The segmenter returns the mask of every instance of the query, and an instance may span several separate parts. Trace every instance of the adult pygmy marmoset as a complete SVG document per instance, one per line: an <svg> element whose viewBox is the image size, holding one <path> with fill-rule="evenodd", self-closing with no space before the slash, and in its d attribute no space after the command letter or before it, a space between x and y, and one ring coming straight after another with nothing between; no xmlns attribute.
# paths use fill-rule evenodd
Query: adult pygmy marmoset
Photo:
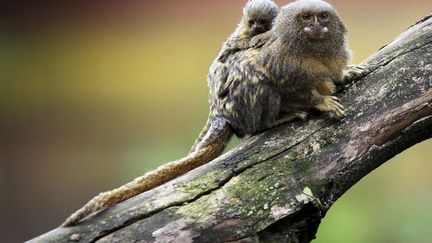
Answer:
<svg viewBox="0 0 432 243"><path fill-rule="evenodd" d="M238 52L227 59L227 65L230 71L228 78L231 84L226 96L217 100L217 104L212 105L212 120L218 120L222 123L226 123L226 129L241 137L245 135L252 134L270 127L293 114L313 108L323 111L331 117L339 118L344 115L343 108L336 97L319 92L316 87L325 82L333 82L343 79L344 70L350 58L345 36L346 32L346 27L330 4L319 0L299 0L282 8L274 23L269 40L262 47Z"/></svg>

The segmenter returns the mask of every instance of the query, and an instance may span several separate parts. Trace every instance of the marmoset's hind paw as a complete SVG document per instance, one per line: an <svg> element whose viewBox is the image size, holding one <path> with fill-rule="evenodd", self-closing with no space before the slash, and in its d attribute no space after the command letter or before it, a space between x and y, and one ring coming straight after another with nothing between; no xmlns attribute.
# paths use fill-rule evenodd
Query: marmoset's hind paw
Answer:
<svg viewBox="0 0 432 243"><path fill-rule="evenodd" d="M344 117L345 113L343 105L339 103L339 98L335 96L323 96L323 103L320 104L315 106L315 108L326 113L330 118L340 119Z"/></svg>

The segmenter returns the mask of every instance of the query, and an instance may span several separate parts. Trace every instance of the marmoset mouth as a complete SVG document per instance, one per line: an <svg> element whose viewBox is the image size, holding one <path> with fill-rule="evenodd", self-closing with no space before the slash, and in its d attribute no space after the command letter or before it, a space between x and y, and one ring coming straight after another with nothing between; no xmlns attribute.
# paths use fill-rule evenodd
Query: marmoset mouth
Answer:
<svg viewBox="0 0 432 243"><path fill-rule="evenodd" d="M320 27L316 26L308 27L310 26L306 27L305 26L304 30L308 36L309 38L314 39L323 39L328 31L328 28L326 27Z"/></svg>

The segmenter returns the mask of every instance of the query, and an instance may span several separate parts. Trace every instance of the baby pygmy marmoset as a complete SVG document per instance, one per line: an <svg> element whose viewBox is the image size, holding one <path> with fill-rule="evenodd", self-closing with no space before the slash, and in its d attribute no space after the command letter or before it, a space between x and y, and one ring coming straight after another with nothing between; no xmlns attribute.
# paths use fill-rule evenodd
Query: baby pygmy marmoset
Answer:
<svg viewBox="0 0 432 243"><path fill-rule="evenodd" d="M63 224L63 226L73 225L83 218L94 212L98 211L125 200L145 191L153 188L166 182L215 158L222 153L231 135L230 131L226 129L226 123L221 121L216 121L210 122L210 117L208 122L198 138L190 154L184 158L166 164L148 173L121 187L111 191L100 194L91 200L82 208L70 216ZM208 77L208 82L210 93L210 100L223 93L228 74L228 70L225 62L228 57L239 51L263 44L260 35L265 32L270 30L272 25L273 19L277 16L279 9L277 5L271 0L249 0L243 10L243 16L237 28L224 43L221 51L214 61L210 69ZM197 145L199 145L199 149L197 151Z"/></svg>
<svg viewBox="0 0 432 243"><path fill-rule="evenodd" d="M272 0L249 0L243 10L243 15L241 20L234 32L233 32L223 44L222 48L219 54L215 59L210 67L207 79L209 91L209 99L211 105L217 102L217 100L221 97L225 96L231 83L228 77L229 71L226 62L227 58L233 54L242 50L254 47L258 47L263 44L269 38L268 34L273 22L279 11L278 7ZM206 124L194 144L191 150L193 152L206 133L210 126L210 119L208 119Z"/></svg>

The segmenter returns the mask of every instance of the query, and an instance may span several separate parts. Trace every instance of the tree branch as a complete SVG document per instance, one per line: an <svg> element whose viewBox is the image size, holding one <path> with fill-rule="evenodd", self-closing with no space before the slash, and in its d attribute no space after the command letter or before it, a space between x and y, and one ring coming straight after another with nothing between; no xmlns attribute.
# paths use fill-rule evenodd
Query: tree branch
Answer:
<svg viewBox="0 0 432 243"><path fill-rule="evenodd" d="M125 241L162 242L269 242L308 242L314 238L321 220L335 201L364 176L397 154L417 143L432 137L432 16L429 15L411 27L394 41L381 49L363 63L367 70L367 75L347 88L340 96L342 104L346 107L348 116L337 123L320 117L304 122L295 122L283 125L252 137L219 158L179 178L88 218L77 226L66 228L58 228L32 240L32 242L66 242L70 241L91 242L121 242Z"/></svg>

